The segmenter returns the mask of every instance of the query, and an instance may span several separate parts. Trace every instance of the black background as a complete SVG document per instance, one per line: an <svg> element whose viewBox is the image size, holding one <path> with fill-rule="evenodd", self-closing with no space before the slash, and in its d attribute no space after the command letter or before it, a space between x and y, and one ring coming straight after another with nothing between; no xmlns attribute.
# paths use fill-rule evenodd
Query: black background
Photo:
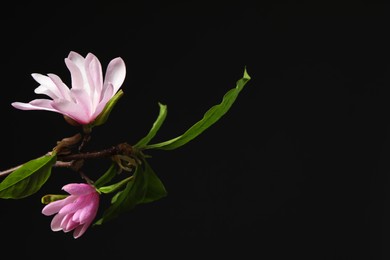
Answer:
<svg viewBox="0 0 390 260"><path fill-rule="evenodd" d="M53 148L56 141L76 133L77 129L66 124L59 114L40 111L20 111L10 106L13 101L27 102L37 97L32 91L39 85L31 78L30 73L56 73L68 84L71 78L63 60L71 50L84 55L91 51L99 58L104 69L111 59L120 56L126 62L127 74L122 88L125 94L114 109L106 125L94 129L90 149L101 149L123 141L135 143L146 134L158 114L158 101L168 105L168 117L154 141L163 141L179 135L201 118L207 109L220 102L222 97L242 77L245 65L252 78L228 113L216 124L190 143L174 151L154 151L149 162L168 190L168 196L162 200L139 206L110 223L89 230L76 241L70 233L54 232L50 230L51 217L42 216L40 198L47 193L59 193L63 185L81 180L75 173L55 168L49 181L38 193L22 200L0 200L2 255L9 253L16 257L34 257L55 259L102 258L142 259L181 257L228 257L267 259L390 259L390 187L389 183L390 157L389 123L390 73L389 8L385 5L368 5L357 2L351 5L281 5L237 3L202 4L198 2L142 3L87 3L79 1L42 5L35 2L24 4L14 2L2 8L2 87L0 107L2 131L2 151L1 168L6 169L41 155ZM90 173L93 177L106 169L97 161Z"/></svg>

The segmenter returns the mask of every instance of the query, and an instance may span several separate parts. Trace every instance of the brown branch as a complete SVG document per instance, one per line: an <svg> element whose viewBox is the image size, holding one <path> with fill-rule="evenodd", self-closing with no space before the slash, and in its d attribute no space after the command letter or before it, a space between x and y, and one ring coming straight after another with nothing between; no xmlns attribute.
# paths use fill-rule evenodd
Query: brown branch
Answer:
<svg viewBox="0 0 390 260"><path fill-rule="evenodd" d="M64 161L68 161L84 159L93 159L100 158L109 157L113 155L117 154L121 151L118 148L118 146L113 146L113 147L99 151L93 152L88 152L80 153L65 155L60 155L58 156L58 160Z"/></svg>
<svg viewBox="0 0 390 260"><path fill-rule="evenodd" d="M124 143L119 144L111 147L107 149L102 150L93 152L88 152L71 154L67 154L63 155L64 154L57 155L57 160L53 167L75 168L82 165L76 165L80 160L89 159L105 158L120 154L125 155L132 157L137 158L136 152L130 144ZM0 172L0 177L6 176L21 167L24 164L22 164Z"/></svg>

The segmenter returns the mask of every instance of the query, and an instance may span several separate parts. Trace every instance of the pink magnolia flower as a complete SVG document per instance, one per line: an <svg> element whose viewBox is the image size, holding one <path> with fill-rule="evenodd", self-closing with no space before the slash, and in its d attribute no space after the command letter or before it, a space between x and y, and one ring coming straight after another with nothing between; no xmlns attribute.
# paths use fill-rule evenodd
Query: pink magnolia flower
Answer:
<svg viewBox="0 0 390 260"><path fill-rule="evenodd" d="M126 69L124 61L119 56L109 62L104 79L101 64L95 55L89 52L85 58L72 50L65 60L66 65L70 72L72 85L71 90L56 74L47 74L47 76L33 72L32 76L40 85L35 90L35 94L45 94L52 99L35 99L28 103L14 102L12 104L15 108L23 110L45 110L59 113L72 119L83 126L92 123L102 111L109 100L114 96L121 86L124 81L126 73Z"/></svg>
<svg viewBox="0 0 390 260"><path fill-rule="evenodd" d="M99 205L99 194L93 186L85 183L72 183L64 186L63 189L71 195L63 199L51 202L43 208L42 213L47 216L55 214L51 222L51 229L54 231L58 231L63 230L63 232L68 232L74 230L73 237L77 238L84 234L96 216Z"/></svg>

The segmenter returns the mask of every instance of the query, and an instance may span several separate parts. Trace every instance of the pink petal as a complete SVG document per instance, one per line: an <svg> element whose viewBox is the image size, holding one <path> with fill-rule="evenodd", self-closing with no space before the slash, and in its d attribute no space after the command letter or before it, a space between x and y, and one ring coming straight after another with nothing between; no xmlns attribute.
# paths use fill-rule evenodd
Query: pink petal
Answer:
<svg viewBox="0 0 390 260"><path fill-rule="evenodd" d="M81 224L79 224L79 223L72 220L72 215L69 215L69 218L65 221L67 222L63 222L62 227L64 232L68 232L74 229Z"/></svg>
<svg viewBox="0 0 390 260"><path fill-rule="evenodd" d="M88 116L92 115L93 114L94 108L92 103L92 99L91 97L85 89L72 89L71 91L71 95L72 95L76 102L85 112Z"/></svg>
<svg viewBox="0 0 390 260"><path fill-rule="evenodd" d="M81 106L78 104L73 103L65 100L60 100L55 102L54 102L52 106L60 113L64 115L66 115L73 119L77 122L81 124L86 124L90 123L90 118L88 114L86 114L85 109Z"/></svg>
<svg viewBox="0 0 390 260"><path fill-rule="evenodd" d="M105 91L102 96L102 99L97 106L93 115L93 118L95 118L102 112L109 100L113 97L114 93L114 89L112 84L111 83L106 87Z"/></svg>
<svg viewBox="0 0 390 260"><path fill-rule="evenodd" d="M114 88L114 93L116 93L124 82L126 74L126 69L125 64L122 58L118 57L110 61L107 68L104 81L104 87L108 85L110 83L112 83Z"/></svg>
<svg viewBox="0 0 390 260"><path fill-rule="evenodd" d="M83 235L86 231L90 225L92 223L86 223L82 225L81 225L76 228L75 229L73 235L74 238L76 239Z"/></svg>
<svg viewBox="0 0 390 260"><path fill-rule="evenodd" d="M92 186L88 184L84 183L71 183L71 184L64 185L62 189L70 194L75 195L84 195L88 194L92 192L96 192L95 188Z"/></svg>
<svg viewBox="0 0 390 260"><path fill-rule="evenodd" d="M61 208L70 203L73 203L76 198L77 200L77 197L73 196L68 196L67 198L60 200L52 202L45 206L42 210L42 214L46 215L47 216L52 215L60 211Z"/></svg>
<svg viewBox="0 0 390 260"><path fill-rule="evenodd" d="M51 222L51 227L52 231L58 231L62 230L61 224L63 220L63 218L67 215L58 214L54 216Z"/></svg>
<svg viewBox="0 0 390 260"><path fill-rule="evenodd" d="M88 203L88 201L85 201L84 197L83 196L79 196L73 203L68 204L61 208L58 214L72 214L86 206Z"/></svg>
<svg viewBox="0 0 390 260"><path fill-rule="evenodd" d="M79 218L78 218L80 223L82 224L88 222L88 221L92 221L95 217L96 216L99 204L99 196L95 194L91 194L86 198L89 202L87 205L80 210Z"/></svg>
<svg viewBox="0 0 390 260"><path fill-rule="evenodd" d="M68 232L70 230L66 230L66 225L67 227L70 220L71 222L72 215L70 214L66 214L63 218L60 225L62 229L64 232Z"/></svg>
<svg viewBox="0 0 390 260"><path fill-rule="evenodd" d="M48 99L36 99L28 103L19 102L15 102L11 103L12 106L18 109L25 110L45 110L55 112L60 112L58 111L52 107L53 101Z"/></svg>

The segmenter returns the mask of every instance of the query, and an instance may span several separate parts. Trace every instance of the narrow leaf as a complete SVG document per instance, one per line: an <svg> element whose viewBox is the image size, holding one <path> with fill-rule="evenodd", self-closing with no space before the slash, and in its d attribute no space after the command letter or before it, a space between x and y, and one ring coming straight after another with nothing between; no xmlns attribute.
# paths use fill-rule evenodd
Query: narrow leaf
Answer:
<svg viewBox="0 0 390 260"><path fill-rule="evenodd" d="M114 192L119 190L126 184L130 181L132 180L133 176L131 176L118 182L114 184L107 186L100 187L98 190L103 193L107 193L106 194Z"/></svg>
<svg viewBox="0 0 390 260"><path fill-rule="evenodd" d="M51 174L51 170L53 165L56 161L56 155L55 154L51 155L46 155L29 161L13 172L6 177L0 184L0 198L9 199L20 199L31 195L38 191L43 185L47 181Z"/></svg>
<svg viewBox="0 0 390 260"><path fill-rule="evenodd" d="M167 113L167 106L160 103L158 103L159 105L159 114L156 120L152 126L152 127L147 135L143 138L136 144L133 146L137 148L141 148L147 145L152 139L160 128L166 117Z"/></svg>
<svg viewBox="0 0 390 260"><path fill-rule="evenodd" d="M116 175L117 173L117 165L116 163L112 163L108 170L96 181L95 180L94 185L96 188L100 188L101 187L112 180Z"/></svg>
<svg viewBox="0 0 390 260"><path fill-rule="evenodd" d="M219 120L222 116L226 114L232 105L235 101L239 94L246 84L251 78L250 77L245 68L243 77L236 82L236 87L228 91L224 96L221 103L216 105L212 107L206 112L201 120L196 123L191 127L183 134L177 137L170 140L146 146L145 149L153 149L172 150L177 148L187 143L192 140L199 135L208 128Z"/></svg>

